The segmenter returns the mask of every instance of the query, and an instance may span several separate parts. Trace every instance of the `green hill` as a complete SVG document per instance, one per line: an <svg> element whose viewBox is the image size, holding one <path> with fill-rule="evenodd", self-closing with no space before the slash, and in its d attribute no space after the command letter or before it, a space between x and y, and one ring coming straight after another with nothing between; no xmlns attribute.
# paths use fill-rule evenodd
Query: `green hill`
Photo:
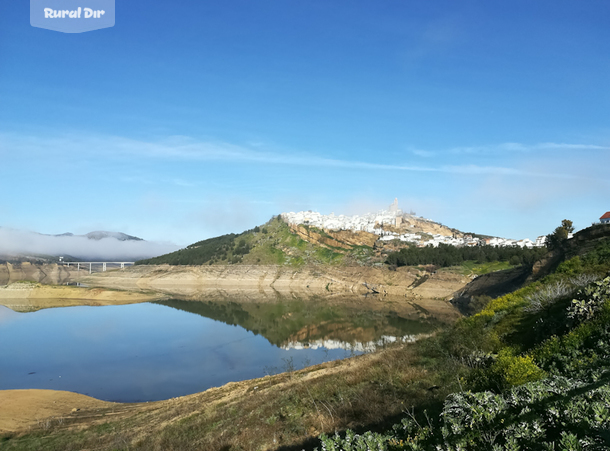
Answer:
<svg viewBox="0 0 610 451"><path fill-rule="evenodd" d="M522 265L529 267L547 252L545 248L497 247L493 246L459 247L443 244L437 246L418 247L411 243L394 244L390 251L374 242L379 238L366 232L334 231L323 230L310 226L289 226L278 216L263 225L239 234L229 234L200 241L172 253L136 262L137 265L156 265L160 264L181 265L247 264L252 265L287 265L297 267L308 264L345 265L354 264L363 265L386 264L392 267L405 266L432 265L436 267L457 267L466 274L474 273L481 274Z"/></svg>
<svg viewBox="0 0 610 451"><path fill-rule="evenodd" d="M276 217L263 225L239 234L230 234L204 240L195 243L175 252L157 257L136 262L137 265L150 264L168 264L173 265L254 264L288 265L299 266L305 264L341 264L349 261L370 262L374 255L373 247L368 246L350 245L346 243L340 243L343 247L324 245L303 240L298 234L294 233L280 217Z"/></svg>

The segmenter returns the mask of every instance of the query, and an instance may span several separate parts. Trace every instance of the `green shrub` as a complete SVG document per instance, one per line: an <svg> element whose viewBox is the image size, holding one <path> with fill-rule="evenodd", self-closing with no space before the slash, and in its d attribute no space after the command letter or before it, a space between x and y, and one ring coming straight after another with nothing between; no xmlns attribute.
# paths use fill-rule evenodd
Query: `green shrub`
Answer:
<svg viewBox="0 0 610 451"><path fill-rule="evenodd" d="M593 318L597 313L601 311L603 307L610 299L610 276L602 280L591 284L579 291L577 298L573 300L568 313L569 317L579 322L585 321Z"/></svg>
<svg viewBox="0 0 610 451"><path fill-rule="evenodd" d="M514 351L510 348L505 348L499 352L496 360L491 369L505 388L521 385L525 383L539 380L545 377L545 372L535 364L533 357L526 355L522 356L514 355Z"/></svg>
<svg viewBox="0 0 610 451"><path fill-rule="evenodd" d="M324 434L320 436L321 443L321 447L319 451L388 451L388 446L389 436L371 432L366 432L361 435L356 434L352 431L348 430L343 438L337 432L333 437L329 437Z"/></svg>
<svg viewBox="0 0 610 451"><path fill-rule="evenodd" d="M610 386L595 384L585 381L556 377L514 388L502 394L462 392L449 395L439 416L435 418L424 414L425 423L420 420L411 412L387 434L375 434L373 440L365 441L364 437L349 432L344 440L337 435L333 438L324 437L322 450L385 450L392 451L447 450L476 451L480 450L505 451L532 450L536 451L559 450L597 450L608 449L604 433L610 426Z"/></svg>
<svg viewBox="0 0 610 451"><path fill-rule="evenodd" d="M582 273L584 269L583 263L579 256L573 258L565 261L560 264L555 272L562 274L572 275L576 275Z"/></svg>

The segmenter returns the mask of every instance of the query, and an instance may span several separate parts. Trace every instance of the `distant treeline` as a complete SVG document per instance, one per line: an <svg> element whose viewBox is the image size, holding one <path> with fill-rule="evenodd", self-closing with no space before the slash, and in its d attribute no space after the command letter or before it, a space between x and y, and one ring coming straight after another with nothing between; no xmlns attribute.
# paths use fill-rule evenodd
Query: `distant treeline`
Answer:
<svg viewBox="0 0 610 451"><path fill-rule="evenodd" d="M228 234L197 242L175 252L144 260L137 261L135 265L158 264L183 265L195 265L210 264L217 261L227 261L233 263L237 263L241 261L241 257L250 251L250 247L243 238L239 239L240 235L234 234Z"/></svg>
<svg viewBox="0 0 610 451"><path fill-rule="evenodd" d="M458 247L446 244L441 244L437 247L430 246L422 247L410 246L389 254L386 260L386 264L398 266L434 265L441 267L457 266L466 261L473 261L480 263L499 261L506 261L514 265L531 265L548 251L544 248L522 248L517 246L505 247L499 247L487 245L468 247L470 246Z"/></svg>

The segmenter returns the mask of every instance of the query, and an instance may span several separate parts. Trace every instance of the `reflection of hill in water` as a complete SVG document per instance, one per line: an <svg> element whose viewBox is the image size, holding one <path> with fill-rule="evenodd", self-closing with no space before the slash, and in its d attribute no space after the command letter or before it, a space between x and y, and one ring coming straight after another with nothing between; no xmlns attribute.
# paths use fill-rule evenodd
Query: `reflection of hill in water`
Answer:
<svg viewBox="0 0 610 451"><path fill-rule="evenodd" d="M282 347L293 347L297 344L305 345L324 342L353 343L367 343L376 342L385 337L400 337L430 333L435 327L435 321L416 318L405 318L394 312L364 310L344 305L331 305L323 300L315 301L289 300L271 303L242 303L231 301L203 301L169 300L156 303L233 325L238 325L256 334L262 335L272 344Z"/></svg>

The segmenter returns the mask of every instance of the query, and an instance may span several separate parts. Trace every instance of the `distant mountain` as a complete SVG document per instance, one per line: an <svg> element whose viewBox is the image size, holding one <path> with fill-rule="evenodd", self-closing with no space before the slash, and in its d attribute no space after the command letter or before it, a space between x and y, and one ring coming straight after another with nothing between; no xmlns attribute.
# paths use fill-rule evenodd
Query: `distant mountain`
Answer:
<svg viewBox="0 0 610 451"><path fill-rule="evenodd" d="M106 238L114 238L120 241L131 241L129 240L138 241L145 241L141 238L125 234L121 232L93 231L95 232L90 232L84 235L89 239L100 240Z"/></svg>
<svg viewBox="0 0 610 451"><path fill-rule="evenodd" d="M83 236L89 239L94 240L99 240L107 238L112 238L116 239L120 241L144 241L143 239L138 237L129 235L121 232L98 231L94 231L83 235L76 235L70 232L59 234L52 235L42 234L43 235L59 237L66 237Z"/></svg>

